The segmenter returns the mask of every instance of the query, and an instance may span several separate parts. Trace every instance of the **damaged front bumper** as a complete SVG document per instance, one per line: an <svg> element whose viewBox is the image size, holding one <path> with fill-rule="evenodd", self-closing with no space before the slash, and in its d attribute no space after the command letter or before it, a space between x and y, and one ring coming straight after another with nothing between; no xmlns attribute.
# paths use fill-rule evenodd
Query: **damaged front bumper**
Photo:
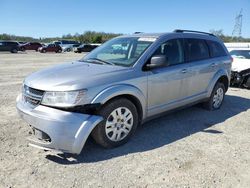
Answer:
<svg viewBox="0 0 250 188"><path fill-rule="evenodd" d="M78 113L72 112L68 112L52 108L40 105L33 107L27 103L23 101L21 95L17 96L16 104L17 110L21 118L29 124L32 128L35 134L28 138L29 142L29 145L37 147L43 149L52 150L50 149L61 151L66 153L70 153L79 154L81 151L87 139L95 126L103 120L101 116L85 114Z"/></svg>

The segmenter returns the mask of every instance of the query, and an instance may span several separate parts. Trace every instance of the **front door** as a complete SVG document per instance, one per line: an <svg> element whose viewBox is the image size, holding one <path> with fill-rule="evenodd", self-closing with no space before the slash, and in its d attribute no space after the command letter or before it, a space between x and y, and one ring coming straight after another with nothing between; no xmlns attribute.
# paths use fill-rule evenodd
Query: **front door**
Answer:
<svg viewBox="0 0 250 188"><path fill-rule="evenodd" d="M185 79L189 76L188 69L188 65L184 61L183 39L172 39L165 42L159 46L159 47L153 55L165 55L168 62L167 61L168 66L156 68L149 71L148 78L148 116L154 115L178 106L181 101L186 95L187 79Z"/></svg>

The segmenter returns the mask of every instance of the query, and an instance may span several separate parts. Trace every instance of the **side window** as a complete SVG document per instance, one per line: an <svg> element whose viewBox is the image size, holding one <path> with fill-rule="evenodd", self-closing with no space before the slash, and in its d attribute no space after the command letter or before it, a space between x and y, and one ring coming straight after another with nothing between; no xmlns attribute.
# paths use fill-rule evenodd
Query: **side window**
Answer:
<svg viewBox="0 0 250 188"><path fill-rule="evenodd" d="M184 62L184 53L183 49L182 40L180 39L172 39L162 44L156 51L153 55L165 55L168 62L171 65L179 64Z"/></svg>
<svg viewBox="0 0 250 188"><path fill-rule="evenodd" d="M210 53L212 57L217 57L226 56L227 54L222 46L218 42L214 41L207 41L209 47Z"/></svg>
<svg viewBox="0 0 250 188"><path fill-rule="evenodd" d="M205 59L209 58L209 50L207 45L205 41L200 39L185 39L185 50L187 58L187 61L196 61Z"/></svg>

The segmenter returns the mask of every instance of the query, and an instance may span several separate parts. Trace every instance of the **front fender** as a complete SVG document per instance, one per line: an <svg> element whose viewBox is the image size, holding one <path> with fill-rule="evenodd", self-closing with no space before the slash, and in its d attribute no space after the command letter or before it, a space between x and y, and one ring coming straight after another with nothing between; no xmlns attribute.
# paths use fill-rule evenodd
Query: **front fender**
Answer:
<svg viewBox="0 0 250 188"><path fill-rule="evenodd" d="M207 91L208 91L207 93L207 97L210 97L214 87L216 83L222 76L226 76L227 77L229 82L228 83L230 82L230 78L229 80L230 76L229 74L226 70L222 69L219 69L221 70L218 70L211 80L208 86Z"/></svg>
<svg viewBox="0 0 250 188"><path fill-rule="evenodd" d="M120 84L118 85L112 86L105 89L95 96L95 98L90 102L93 103L99 103L104 104L111 99L118 96L123 95L130 95L137 98L141 105L142 109L142 118L143 120L146 116L146 98L140 89L132 85L126 84Z"/></svg>

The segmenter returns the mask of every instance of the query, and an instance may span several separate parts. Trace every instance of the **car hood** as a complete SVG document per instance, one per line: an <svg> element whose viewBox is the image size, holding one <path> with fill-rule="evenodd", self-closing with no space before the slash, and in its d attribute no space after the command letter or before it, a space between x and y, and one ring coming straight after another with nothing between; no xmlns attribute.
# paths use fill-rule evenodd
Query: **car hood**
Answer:
<svg viewBox="0 0 250 188"><path fill-rule="evenodd" d="M250 59L246 59L234 58L233 60L232 67L232 71L240 72L247 69L250 69Z"/></svg>
<svg viewBox="0 0 250 188"><path fill-rule="evenodd" d="M119 66L105 65L89 63L76 61L76 62L62 64L36 72L32 74L25 79L24 84L30 87L37 89L48 91L65 91L82 89L104 84L107 82L112 82L113 79L119 80L122 72L126 74L131 71L131 68L123 67Z"/></svg>

